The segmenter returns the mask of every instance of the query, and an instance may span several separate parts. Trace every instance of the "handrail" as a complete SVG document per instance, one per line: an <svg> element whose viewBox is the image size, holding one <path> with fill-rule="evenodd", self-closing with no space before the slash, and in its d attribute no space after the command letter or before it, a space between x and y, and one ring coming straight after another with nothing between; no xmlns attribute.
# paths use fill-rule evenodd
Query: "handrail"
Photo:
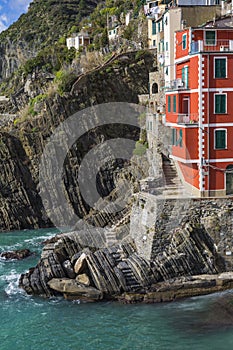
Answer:
<svg viewBox="0 0 233 350"><path fill-rule="evenodd" d="M182 114L179 113L178 115L177 122L179 124L197 124L198 122L198 115L199 117L198 113Z"/></svg>
<svg viewBox="0 0 233 350"><path fill-rule="evenodd" d="M197 41L192 41L191 44L191 49L190 53L192 54L200 52L204 52L217 51L219 52L224 51L233 51L233 40L217 40L212 42L214 43L209 42L209 43L204 40L199 40Z"/></svg>

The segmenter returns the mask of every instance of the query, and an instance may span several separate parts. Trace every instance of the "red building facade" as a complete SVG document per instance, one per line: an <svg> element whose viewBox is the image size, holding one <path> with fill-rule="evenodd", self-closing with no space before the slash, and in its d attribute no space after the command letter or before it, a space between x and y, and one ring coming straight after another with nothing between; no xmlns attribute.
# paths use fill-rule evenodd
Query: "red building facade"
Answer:
<svg viewBox="0 0 233 350"><path fill-rule="evenodd" d="M166 92L166 125L172 128L172 155L184 184L192 190L197 196L221 196L233 194L233 28L224 26L222 22L218 25L214 23L200 28L189 28L175 33L175 57L176 79L170 83L170 87Z"/></svg>

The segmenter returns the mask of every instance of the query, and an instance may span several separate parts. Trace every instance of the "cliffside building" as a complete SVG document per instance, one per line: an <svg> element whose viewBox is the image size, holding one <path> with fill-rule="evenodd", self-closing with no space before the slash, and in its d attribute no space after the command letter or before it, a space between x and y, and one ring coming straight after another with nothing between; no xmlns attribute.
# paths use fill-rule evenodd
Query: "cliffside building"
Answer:
<svg viewBox="0 0 233 350"><path fill-rule="evenodd" d="M82 47L87 47L90 43L90 38L88 33L84 32L81 32L77 34L74 34L70 37L66 39L66 44L69 50L72 46L73 47L77 50L78 50Z"/></svg>
<svg viewBox="0 0 233 350"><path fill-rule="evenodd" d="M120 26L118 25L114 27L113 28L108 30L108 35L109 41L113 41L117 39L119 36L119 32Z"/></svg>
<svg viewBox="0 0 233 350"><path fill-rule="evenodd" d="M189 27L175 33L175 79L171 81L166 90L166 125L172 129L172 150L171 154L183 183L188 188L196 195L201 197L210 196L223 196L233 194L233 62L233 21L231 17L225 18L210 22L203 26L194 28Z"/></svg>

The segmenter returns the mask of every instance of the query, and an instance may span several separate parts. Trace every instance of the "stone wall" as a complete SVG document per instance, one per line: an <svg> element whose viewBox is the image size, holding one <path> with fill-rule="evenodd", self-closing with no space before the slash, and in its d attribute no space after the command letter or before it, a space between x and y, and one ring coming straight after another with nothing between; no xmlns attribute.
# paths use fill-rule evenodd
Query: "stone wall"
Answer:
<svg viewBox="0 0 233 350"><path fill-rule="evenodd" d="M182 227L185 223L195 221L201 227L205 229L206 233L210 236L217 251L223 258L226 264L226 270L231 271L233 267L233 205L232 198L211 199L196 199L192 198L182 199L178 198L174 199L167 199L144 193L139 193L134 198L134 202L131 215L131 234L137 246L137 250L142 257L149 260L155 259L157 255L164 251L171 238L172 234L176 231L177 228Z"/></svg>

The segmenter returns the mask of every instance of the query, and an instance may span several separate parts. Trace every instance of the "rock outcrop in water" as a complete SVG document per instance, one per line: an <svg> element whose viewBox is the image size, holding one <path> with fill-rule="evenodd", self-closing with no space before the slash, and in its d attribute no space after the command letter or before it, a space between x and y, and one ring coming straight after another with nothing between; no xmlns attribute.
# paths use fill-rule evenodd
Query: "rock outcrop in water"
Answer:
<svg viewBox="0 0 233 350"><path fill-rule="evenodd" d="M2 258L8 260L21 260L26 258L34 254L28 249L20 249L22 250L17 250L4 252L0 254L0 258Z"/></svg>
<svg viewBox="0 0 233 350"><path fill-rule="evenodd" d="M212 240L204 228L200 226L197 222L193 222L171 231L170 235L165 238L167 242L166 246L162 245L156 256L148 261L138 254L137 249L132 239L128 236L118 244L106 248L106 231L102 229L85 230L78 232L69 233L58 236L55 243L48 244L44 247L41 259L36 267L21 276L20 285L29 294L48 296L63 294L64 298L73 299L96 300L104 299L127 299L126 295L134 295L132 302L137 294L138 296L135 301L158 301L155 296L148 297L156 291L156 285L160 290L169 291L170 287L168 281L179 277L206 274L220 274L224 269L224 262L216 251ZM189 290L195 294L194 290L195 284L186 288L187 296ZM199 288L205 288L205 281L196 285ZM206 283L206 287L211 291L210 287L215 285Z"/></svg>

